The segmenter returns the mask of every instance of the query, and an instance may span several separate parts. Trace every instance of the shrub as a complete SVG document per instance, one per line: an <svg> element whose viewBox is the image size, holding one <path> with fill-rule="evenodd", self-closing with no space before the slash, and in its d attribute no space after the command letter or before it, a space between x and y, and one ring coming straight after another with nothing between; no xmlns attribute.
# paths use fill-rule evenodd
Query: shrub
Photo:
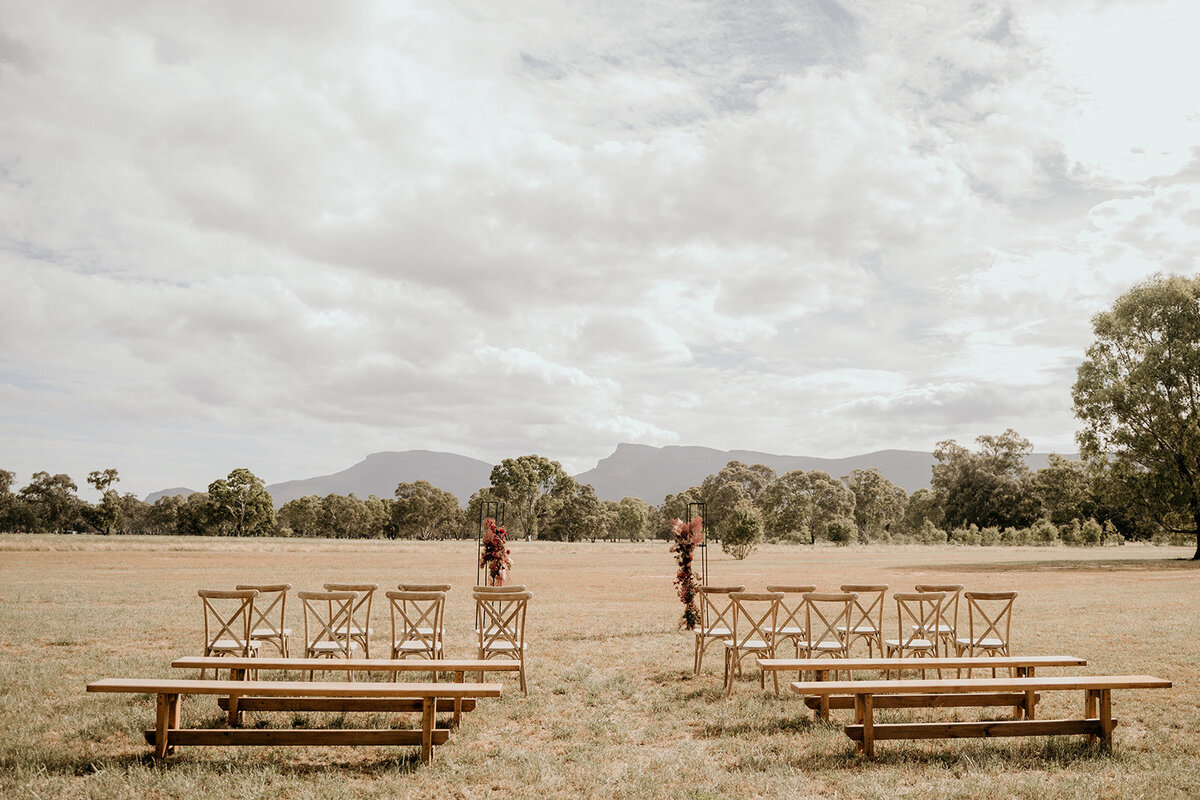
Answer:
<svg viewBox="0 0 1200 800"><path fill-rule="evenodd" d="M1082 527L1078 518L1073 518L1070 523L1060 529L1060 534L1063 542L1068 545L1075 546L1079 546L1083 544L1083 534Z"/></svg>
<svg viewBox="0 0 1200 800"><path fill-rule="evenodd" d="M1081 529L1082 543L1086 546L1097 546L1101 544L1104 537L1104 530L1098 522L1093 518L1088 518L1083 524Z"/></svg>
<svg viewBox="0 0 1200 800"><path fill-rule="evenodd" d="M1105 546L1119 546L1125 544L1125 538L1116 528L1111 521L1105 521L1103 528L1104 533L1101 542Z"/></svg>
<svg viewBox="0 0 1200 800"><path fill-rule="evenodd" d="M1042 546L1049 546L1058 543L1060 539L1057 527L1047 518L1043 517L1036 522L1029 529L1029 536L1034 544Z"/></svg>
<svg viewBox="0 0 1200 800"><path fill-rule="evenodd" d="M857 541L858 535L857 527L853 521L845 518L832 520L826 527L826 537L833 543L844 546Z"/></svg>
<svg viewBox="0 0 1200 800"><path fill-rule="evenodd" d="M721 546L723 551L741 561L756 549L757 545L763 541L764 524L761 515L755 507L749 503L739 503L729 513L722 526Z"/></svg>
<svg viewBox="0 0 1200 800"><path fill-rule="evenodd" d="M1001 532L999 528L995 526L990 526L983 529L979 532L979 544L983 546L994 546L1001 543Z"/></svg>
<svg viewBox="0 0 1200 800"><path fill-rule="evenodd" d="M972 524L968 527L963 527L957 528L951 531L949 539L951 543L959 545L980 545L980 539L979 530L976 524Z"/></svg>

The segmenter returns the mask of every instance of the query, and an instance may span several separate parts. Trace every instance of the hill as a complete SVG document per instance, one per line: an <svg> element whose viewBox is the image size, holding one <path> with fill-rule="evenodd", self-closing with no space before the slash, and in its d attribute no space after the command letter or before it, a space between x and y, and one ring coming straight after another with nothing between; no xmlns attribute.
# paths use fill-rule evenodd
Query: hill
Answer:
<svg viewBox="0 0 1200 800"><path fill-rule="evenodd" d="M308 495L353 494L364 499L372 494L387 499L393 498L398 483L424 480L455 495L464 506L475 491L490 484L491 463L455 454L422 450L400 452L382 452L369 455L362 461L345 470L328 475L267 485L277 508L292 499Z"/></svg>
<svg viewBox="0 0 1200 800"><path fill-rule="evenodd" d="M146 496L144 501L148 504L153 504L159 499L165 496L172 496L179 495L186 498L197 491L184 487L175 487L154 492Z"/></svg>

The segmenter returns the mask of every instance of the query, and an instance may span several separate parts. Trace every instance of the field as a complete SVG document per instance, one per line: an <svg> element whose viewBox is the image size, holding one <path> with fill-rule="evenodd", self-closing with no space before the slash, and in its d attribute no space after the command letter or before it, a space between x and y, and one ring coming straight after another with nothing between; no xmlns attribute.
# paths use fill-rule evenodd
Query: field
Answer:
<svg viewBox="0 0 1200 800"><path fill-rule="evenodd" d="M86 682L105 676L169 677L172 657L198 653L202 636L197 588L285 580L297 588L317 588L324 581L375 582L388 589L405 580L452 582L446 625L448 656L474 657L469 587L474 583L474 543L449 543L0 536L0 797L368 798L373 797L837 798L1200 797L1200 574L1189 549L1130 545L1118 548L766 547L739 563L715 551L710 557L710 579L747 585L809 582L828 589L845 582L881 582L899 591L921 582L958 582L975 589L1018 589L1012 636L1017 654L1064 653L1088 658L1088 673L1149 673L1174 680L1174 690L1115 692L1116 748L1110 756L1078 738L880 743L877 761L861 762L838 724L816 723L797 697L765 695L748 675L727 703L721 690L720 652L714 647L699 678L691 673L692 635L676 628L681 608L672 589L674 565L664 543L624 544L515 543L513 581L529 585L530 695L524 699L510 676L499 701L483 701L427 769L412 748L189 748L162 765L148 760L141 730L153 724L152 697L85 694ZM184 704L184 725L211 724L220 718L214 702L190 697ZM1038 706L1042 718L1079 712L1076 693L1055 693ZM386 612L376 611L374 628L386 636ZM288 609L298 636L299 607ZM879 712L883 721L914 712ZM338 722L312 715L309 725ZM895 625L893 602L884 623Z"/></svg>

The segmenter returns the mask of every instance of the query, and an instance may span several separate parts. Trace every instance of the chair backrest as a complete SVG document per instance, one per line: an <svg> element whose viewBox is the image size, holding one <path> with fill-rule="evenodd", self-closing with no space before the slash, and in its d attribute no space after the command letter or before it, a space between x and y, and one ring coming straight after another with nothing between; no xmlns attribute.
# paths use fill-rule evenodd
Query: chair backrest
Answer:
<svg viewBox="0 0 1200 800"><path fill-rule="evenodd" d="M732 632L732 611L733 603L729 596L731 593L745 591L745 586L702 586L697 588L696 595L699 602L701 633L708 634L714 631L727 631Z"/></svg>
<svg viewBox="0 0 1200 800"><path fill-rule="evenodd" d="M291 583L258 585L240 584L234 587L238 590L254 590L258 592L251 624L251 630L265 629L272 636L281 637L285 628L287 592L292 588Z"/></svg>
<svg viewBox="0 0 1200 800"><path fill-rule="evenodd" d="M386 591L390 606L393 648L402 643L409 642L421 645L421 650L435 656L440 648L443 630L443 622L446 594L442 591L402 591Z"/></svg>
<svg viewBox="0 0 1200 800"><path fill-rule="evenodd" d="M500 586L477 586L473 587L473 593L488 594L505 594L520 593L526 591L526 585L511 584Z"/></svg>
<svg viewBox="0 0 1200 800"><path fill-rule="evenodd" d="M745 649L749 646L756 646L760 642L769 648L774 648L775 632L780 602L784 596L782 592L731 592L728 596L732 603L732 638L735 648Z"/></svg>
<svg viewBox="0 0 1200 800"><path fill-rule="evenodd" d="M918 584L914 587L916 592L941 592L945 594L941 610L939 621L943 629L949 629L946 631L957 631L957 625L959 605L959 601L963 588L963 584Z"/></svg>
<svg viewBox="0 0 1200 800"><path fill-rule="evenodd" d="M972 592L963 592L963 597L967 600L968 606L969 640L973 644L978 644L989 638L999 639L1006 647L1010 645L1010 630L1012 606L1017 596L1017 591L987 592Z"/></svg>
<svg viewBox="0 0 1200 800"><path fill-rule="evenodd" d="M480 651L494 650L499 646L508 646L518 657L522 657L525 637L525 623L528 600L532 598L532 593L527 591L498 593L490 592L473 592L477 616L483 623L478 626Z"/></svg>
<svg viewBox="0 0 1200 800"><path fill-rule="evenodd" d="M354 615L359 595L353 591L299 591L296 596L301 600L304 614L304 628L306 649L318 643L337 643L344 653L348 654L351 646L350 635L354 627Z"/></svg>
<svg viewBox="0 0 1200 800"><path fill-rule="evenodd" d="M805 617L805 627L807 638L810 644L825 643L838 643L843 641L839 629L848 630L854 603L857 599L857 595L850 593L820 593L812 592L804 595Z"/></svg>
<svg viewBox="0 0 1200 800"><path fill-rule="evenodd" d="M804 630L804 604L803 595L816 591L815 585L767 585L765 589L769 592L778 592L784 595L779 604L779 618L775 627L777 632L791 629L797 631Z"/></svg>
<svg viewBox="0 0 1200 800"><path fill-rule="evenodd" d="M934 645L938 642L937 626L941 617L941 608L946 595L941 592L914 592L912 593L897 593L893 595L897 605L898 629L898 640L902 648L911 647L917 640L928 641Z"/></svg>
<svg viewBox="0 0 1200 800"><path fill-rule="evenodd" d="M197 593L201 599L204 619L204 648L209 648L217 641L224 640L241 650L243 655L250 655L250 637L254 615L254 601L259 593L254 589L221 590L200 589Z"/></svg>
<svg viewBox="0 0 1200 800"><path fill-rule="evenodd" d="M354 618L362 628L367 628L370 624L371 609L373 594L378 588L378 584L354 584L326 583L322 585L327 592L355 592L358 596L355 602L353 613Z"/></svg>
<svg viewBox="0 0 1200 800"><path fill-rule="evenodd" d="M402 583L397 587L400 591L419 592L447 592L451 590L451 585L443 583L439 584L428 584Z"/></svg>
<svg viewBox="0 0 1200 800"><path fill-rule="evenodd" d="M862 628L870 628L878 632L882 630L882 620L885 595L889 587L888 585L845 584L840 586L841 592L856 594L857 598L853 601L849 629L852 632Z"/></svg>

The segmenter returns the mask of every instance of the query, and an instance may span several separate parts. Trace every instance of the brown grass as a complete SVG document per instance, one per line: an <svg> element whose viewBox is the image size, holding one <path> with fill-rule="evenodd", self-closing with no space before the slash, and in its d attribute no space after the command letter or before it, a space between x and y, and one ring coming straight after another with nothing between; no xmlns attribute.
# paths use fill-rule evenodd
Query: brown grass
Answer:
<svg viewBox="0 0 1200 800"><path fill-rule="evenodd" d="M1013 636L1017 653L1067 653L1088 658L1090 672L1150 673L1173 679L1174 690L1115 693L1116 749L1111 756L1092 749L1081 738L881 743L877 762L862 763L838 725L816 724L798 699L760 693L756 677L739 682L732 703L722 699L719 650L713 649L700 678L690 672L692 637L676 628L680 607L672 588L674 565L665 545L515 543L513 581L527 583L535 596L530 609L530 697L522 698L509 678L504 699L482 703L427 769L409 748L187 749L163 765L147 761L140 731L153 723L150 697L84 694L87 681L104 676L169 676L171 658L199 651L201 620L196 588L286 580L298 588L314 588L324 581L372 581L389 588L404 580L446 580L454 585L447 613L448 656L472 657L470 587L475 577L473 543L281 541L9 536L0 540L0 797L194 798L539 797L1053 798L1200 797L1200 680L1200 578L1186 548L1041 549L922 547L766 547L742 563L711 553L712 580L747 584L811 582L828 589L845 582L884 582L897 589L953 579L975 589L1019 589ZM218 724L216 704L194 697L184 704L184 724ZM1073 694L1045 698L1040 716L1075 714L1082 701ZM301 724L332 724L313 714ZM373 627L387 631L382 613Z"/></svg>

